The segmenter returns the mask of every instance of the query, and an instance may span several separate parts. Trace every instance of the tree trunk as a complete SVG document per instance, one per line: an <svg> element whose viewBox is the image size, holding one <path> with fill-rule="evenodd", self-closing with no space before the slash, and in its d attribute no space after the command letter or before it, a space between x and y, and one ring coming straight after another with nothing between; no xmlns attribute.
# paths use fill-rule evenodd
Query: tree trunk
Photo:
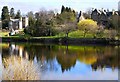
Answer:
<svg viewBox="0 0 120 82"><path fill-rule="evenodd" d="M86 29L84 32L84 39L86 35Z"/></svg>

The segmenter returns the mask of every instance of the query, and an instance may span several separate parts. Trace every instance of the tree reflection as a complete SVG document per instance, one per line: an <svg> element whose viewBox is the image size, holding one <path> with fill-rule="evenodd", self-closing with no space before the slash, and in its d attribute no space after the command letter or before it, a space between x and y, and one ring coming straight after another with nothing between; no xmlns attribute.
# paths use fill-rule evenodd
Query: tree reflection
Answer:
<svg viewBox="0 0 120 82"><path fill-rule="evenodd" d="M57 56L57 60L58 62L61 66L62 73L63 72L66 70L67 71L71 69L71 67L74 67L76 63L77 58L76 54L70 53L69 52L68 46L66 46L65 49L59 49Z"/></svg>
<svg viewBox="0 0 120 82"><path fill-rule="evenodd" d="M9 46L7 47L3 47L2 50L3 50L2 57L4 58L10 55L17 55L26 59L31 60L29 61L36 59L36 62L40 64L40 65L43 69L52 70L56 70L58 69L56 63L54 62L58 61L56 62L61 66L61 70L62 72L71 70L71 67L74 67L76 65L76 61L79 61L87 65L91 65L92 69L94 70L106 68L106 67L113 68L113 69L118 67L119 63L118 64L119 60L118 59L120 48L119 46L69 46L55 45L51 45L33 44L18 44L20 45L13 44L9 44Z"/></svg>
<svg viewBox="0 0 120 82"><path fill-rule="evenodd" d="M119 64L120 61L118 60L119 56L118 50L119 52L120 48L116 47L117 48L113 47L112 48L106 47L104 53L105 54L97 57L98 58L96 62L91 65L94 71L95 69L95 71L100 68L102 69L107 68L112 68L112 70L115 70L113 69L118 68Z"/></svg>

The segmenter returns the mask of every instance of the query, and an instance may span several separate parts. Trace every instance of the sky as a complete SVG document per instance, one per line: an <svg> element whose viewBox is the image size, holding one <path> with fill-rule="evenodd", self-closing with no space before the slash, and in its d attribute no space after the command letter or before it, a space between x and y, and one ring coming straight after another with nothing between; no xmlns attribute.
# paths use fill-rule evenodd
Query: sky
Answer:
<svg viewBox="0 0 120 82"><path fill-rule="evenodd" d="M79 12L81 9L81 11L85 11L89 9L90 8L95 8L102 9L100 8L108 9L112 10L113 9L117 10L118 8L118 3L120 0L108 0L110 1L106 0L0 0L0 13L1 15L1 11L3 7L4 6L8 6L9 10L13 7L15 10L15 12L20 9L22 14L25 14L30 11L36 12L43 8L47 10L55 10L56 12L60 12L62 4L63 5L67 7L70 7Z"/></svg>

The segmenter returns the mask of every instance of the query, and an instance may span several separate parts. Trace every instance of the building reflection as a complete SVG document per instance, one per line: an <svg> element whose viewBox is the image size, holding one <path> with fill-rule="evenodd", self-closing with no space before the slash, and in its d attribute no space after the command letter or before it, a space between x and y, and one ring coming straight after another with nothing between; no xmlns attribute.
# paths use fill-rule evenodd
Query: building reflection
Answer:
<svg viewBox="0 0 120 82"><path fill-rule="evenodd" d="M29 55L28 57L28 52L24 50L24 46L20 46L19 44L19 46L15 44L10 44L9 47L9 54L12 55L16 55L22 58L28 59Z"/></svg>

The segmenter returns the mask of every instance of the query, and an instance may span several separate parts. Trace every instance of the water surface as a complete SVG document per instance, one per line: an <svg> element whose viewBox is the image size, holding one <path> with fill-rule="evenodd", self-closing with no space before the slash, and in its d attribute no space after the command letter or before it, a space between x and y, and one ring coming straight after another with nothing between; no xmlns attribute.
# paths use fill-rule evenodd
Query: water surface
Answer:
<svg viewBox="0 0 120 82"><path fill-rule="evenodd" d="M6 59L12 56L15 56L23 58L29 61L32 61L32 63L38 66L38 69L40 73L40 79L43 80L117 80L118 78L118 56L120 51L120 47L116 46L87 46L89 45L83 46L75 46L67 45L69 46L59 45L50 45L40 44L34 43L36 44L24 43L3 43L2 46L2 54L0 54L0 65L5 66L3 62L2 64L3 59ZM2 75L0 71L0 76Z"/></svg>

